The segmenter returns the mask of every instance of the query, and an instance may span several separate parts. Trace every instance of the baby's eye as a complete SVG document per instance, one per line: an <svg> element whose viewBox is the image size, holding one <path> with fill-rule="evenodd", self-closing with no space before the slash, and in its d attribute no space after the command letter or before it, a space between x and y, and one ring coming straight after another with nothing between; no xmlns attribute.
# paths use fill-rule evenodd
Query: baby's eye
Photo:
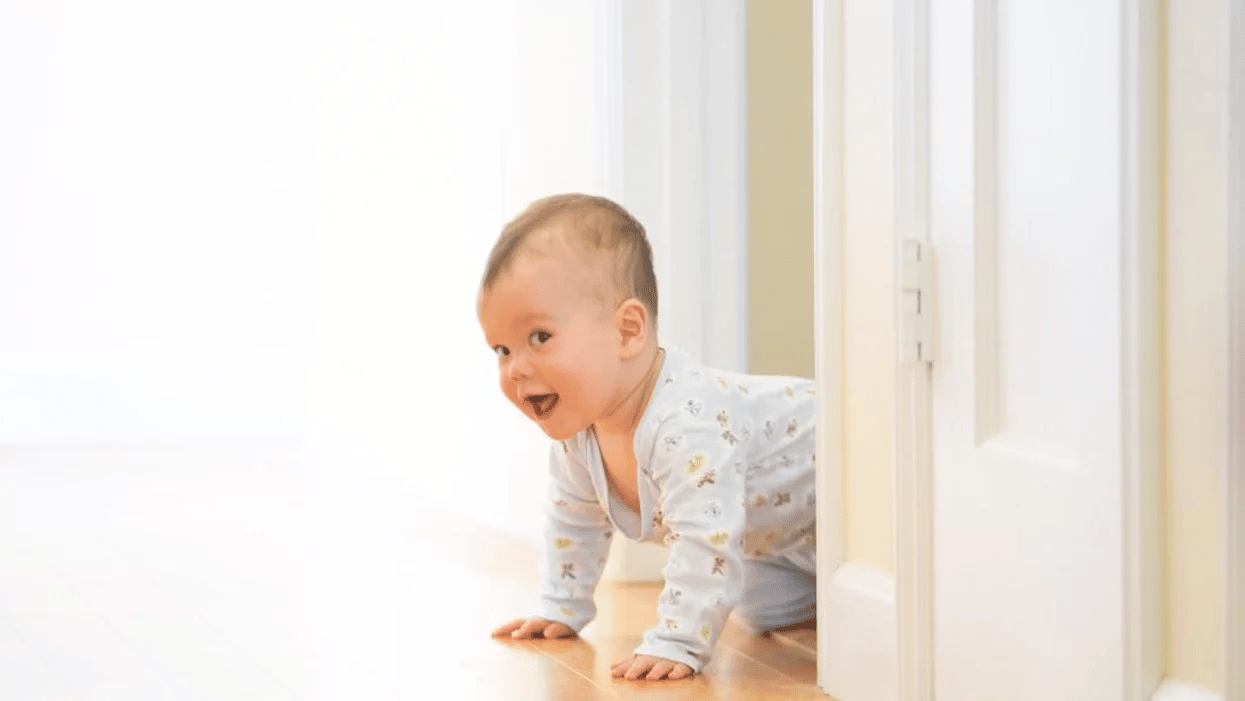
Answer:
<svg viewBox="0 0 1245 701"><path fill-rule="evenodd" d="M539 345L546 343L551 339L552 335L545 331L537 331L532 334L531 339L534 344Z"/></svg>
<svg viewBox="0 0 1245 701"><path fill-rule="evenodd" d="M497 346L493 349L499 358L504 357L510 353L507 348L503 346Z"/></svg>

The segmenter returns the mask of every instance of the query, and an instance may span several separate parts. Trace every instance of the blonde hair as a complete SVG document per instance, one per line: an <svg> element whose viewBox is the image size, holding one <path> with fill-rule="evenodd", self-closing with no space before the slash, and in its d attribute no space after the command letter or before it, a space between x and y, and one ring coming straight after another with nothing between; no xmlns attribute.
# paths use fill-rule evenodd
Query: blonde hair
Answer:
<svg viewBox="0 0 1245 701"><path fill-rule="evenodd" d="M643 226L621 206L607 198L575 193L553 195L535 201L505 226L490 253L481 286L481 292L485 294L522 252L528 251L534 234L546 230L555 223L567 223L568 240L579 244L589 252L605 251L609 253L613 263L614 289L621 297L618 301L633 298L644 304L654 329L657 321L658 296L651 249Z"/></svg>

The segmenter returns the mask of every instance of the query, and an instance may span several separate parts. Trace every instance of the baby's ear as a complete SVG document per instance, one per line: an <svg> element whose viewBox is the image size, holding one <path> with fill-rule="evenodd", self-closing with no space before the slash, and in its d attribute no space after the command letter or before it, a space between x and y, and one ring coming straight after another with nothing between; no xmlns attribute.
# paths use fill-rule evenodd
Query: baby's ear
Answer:
<svg viewBox="0 0 1245 701"><path fill-rule="evenodd" d="M620 352L626 360L639 354L643 350L648 340L649 330L649 316L646 307L636 299L632 298L624 301L618 308L615 315L617 328L619 332L621 344Z"/></svg>

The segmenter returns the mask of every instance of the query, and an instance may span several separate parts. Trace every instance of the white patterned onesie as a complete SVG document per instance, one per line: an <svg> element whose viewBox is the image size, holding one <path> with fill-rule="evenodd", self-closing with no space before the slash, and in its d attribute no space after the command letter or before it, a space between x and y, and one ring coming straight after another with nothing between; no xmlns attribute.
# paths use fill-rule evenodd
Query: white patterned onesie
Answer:
<svg viewBox="0 0 1245 701"><path fill-rule="evenodd" d="M670 551L659 607L659 624L648 632L635 652L682 662L698 672L703 668L732 610L754 628L768 630L811 618L815 612L814 467L815 396L812 380L731 373L704 367L680 351L667 350L657 385L634 436L640 511L637 515L610 489L599 447L590 429L552 447L551 486L540 617L564 623L578 632L596 616L593 594L606 561L614 529L636 541L666 543Z"/></svg>

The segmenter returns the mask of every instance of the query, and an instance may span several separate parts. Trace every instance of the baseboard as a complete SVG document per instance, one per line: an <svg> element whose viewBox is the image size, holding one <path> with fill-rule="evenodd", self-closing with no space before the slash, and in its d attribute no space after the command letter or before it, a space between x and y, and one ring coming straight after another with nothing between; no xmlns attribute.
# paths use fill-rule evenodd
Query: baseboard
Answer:
<svg viewBox="0 0 1245 701"><path fill-rule="evenodd" d="M818 638L821 689L838 701L898 701L897 681L896 614L893 576L858 563L845 562L835 570L827 587L820 590Z"/></svg>
<svg viewBox="0 0 1245 701"><path fill-rule="evenodd" d="M1202 687L1166 678L1152 697L1150 701L1225 701L1224 694L1211 691Z"/></svg>

